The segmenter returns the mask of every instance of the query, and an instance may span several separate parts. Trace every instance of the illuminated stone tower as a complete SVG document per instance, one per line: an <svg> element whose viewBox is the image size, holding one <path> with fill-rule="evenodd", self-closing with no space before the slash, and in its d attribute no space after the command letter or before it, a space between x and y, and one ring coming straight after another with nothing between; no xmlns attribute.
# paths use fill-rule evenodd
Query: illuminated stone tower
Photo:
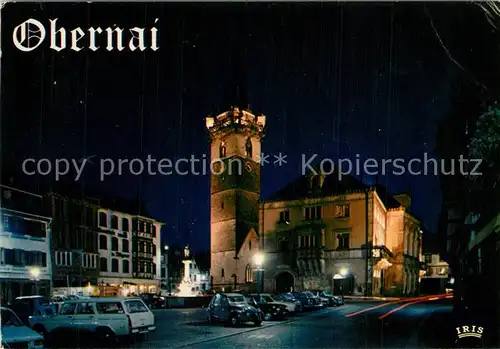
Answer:
<svg viewBox="0 0 500 349"><path fill-rule="evenodd" d="M211 271L214 289L233 289L244 283L245 267L248 263L249 254L242 254L242 247L251 234L255 235L258 230L258 223L259 219L258 208L260 193L260 168L261 140L264 134L265 116L257 116L247 110L234 106L227 111L214 117L206 117L206 126L210 132L211 160L214 164L211 176Z"/></svg>

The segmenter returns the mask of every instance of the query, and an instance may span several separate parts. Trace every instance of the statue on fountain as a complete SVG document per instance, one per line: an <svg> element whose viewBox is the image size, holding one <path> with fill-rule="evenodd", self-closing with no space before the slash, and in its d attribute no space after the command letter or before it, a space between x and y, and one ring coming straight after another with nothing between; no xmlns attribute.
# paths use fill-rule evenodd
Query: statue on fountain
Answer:
<svg viewBox="0 0 500 349"><path fill-rule="evenodd" d="M186 245L184 251L184 258L183 262L184 266L184 276L181 282L178 287L179 291L176 296L189 297L196 296L197 292L194 290L195 286L191 281L190 272L190 268L192 261L190 258L190 252L189 247L190 246Z"/></svg>

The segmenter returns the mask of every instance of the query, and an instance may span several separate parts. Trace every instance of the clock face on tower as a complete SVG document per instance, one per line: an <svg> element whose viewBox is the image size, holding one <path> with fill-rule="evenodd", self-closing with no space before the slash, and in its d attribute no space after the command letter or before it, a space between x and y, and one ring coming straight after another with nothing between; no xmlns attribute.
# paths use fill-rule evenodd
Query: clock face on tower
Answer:
<svg viewBox="0 0 500 349"><path fill-rule="evenodd" d="M215 164L214 162L212 169L213 167L213 170L214 174L218 175L222 173L221 169L222 169L221 163L220 162L216 162Z"/></svg>

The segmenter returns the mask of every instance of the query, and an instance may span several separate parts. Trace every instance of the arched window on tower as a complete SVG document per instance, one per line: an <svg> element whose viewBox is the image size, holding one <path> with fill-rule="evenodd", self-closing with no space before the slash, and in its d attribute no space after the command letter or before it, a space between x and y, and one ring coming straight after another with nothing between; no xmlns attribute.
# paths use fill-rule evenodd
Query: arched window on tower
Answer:
<svg viewBox="0 0 500 349"><path fill-rule="evenodd" d="M219 151L219 157L222 158L226 157L226 142L222 141L220 144Z"/></svg>
<svg viewBox="0 0 500 349"><path fill-rule="evenodd" d="M250 283L254 282L254 273L252 269L251 265L247 265L245 269L245 281L246 283Z"/></svg>
<svg viewBox="0 0 500 349"><path fill-rule="evenodd" d="M225 276L224 268L222 268L221 271L221 278L224 278Z"/></svg>
<svg viewBox="0 0 500 349"><path fill-rule="evenodd" d="M248 137L245 145L246 151L246 156L251 158L253 156L252 147L252 142L250 137Z"/></svg>

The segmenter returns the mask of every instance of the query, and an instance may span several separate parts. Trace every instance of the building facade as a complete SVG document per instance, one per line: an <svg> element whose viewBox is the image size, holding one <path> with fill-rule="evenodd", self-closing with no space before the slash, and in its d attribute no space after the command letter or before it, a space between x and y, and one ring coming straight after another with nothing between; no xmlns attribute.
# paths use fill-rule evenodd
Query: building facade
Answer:
<svg viewBox="0 0 500 349"><path fill-rule="evenodd" d="M98 210L99 240L99 266L100 270L99 285L102 294L109 295L124 295L146 293L156 293L160 292L161 270L161 257L160 234L162 223L150 218L139 216L102 208Z"/></svg>
<svg viewBox="0 0 500 349"><path fill-rule="evenodd" d="M327 176L313 171L287 186L269 200L260 202L260 167L261 139L264 133L265 117L253 115L250 111L232 107L229 111L214 117L207 117L206 125L210 133L212 170L211 181L211 274L214 288L220 290L255 289L257 281L254 257L257 253L263 253L265 257L263 276L264 291L275 292L321 288L342 289L343 293L360 294L415 294L418 290L422 234L419 222L410 212L411 200L409 195L392 196L381 186L368 187L350 176L339 182L336 175Z"/></svg>
<svg viewBox="0 0 500 349"><path fill-rule="evenodd" d="M51 245L54 289L56 293L71 293L75 290L85 290L85 293L95 293L99 275L98 234L97 219L97 212L99 208L99 200L89 198L83 199L76 199L50 191L44 198L53 219Z"/></svg>
<svg viewBox="0 0 500 349"><path fill-rule="evenodd" d="M425 269L421 278L421 283L420 290L422 294L433 294L444 293L453 287L454 279L449 279L449 265L446 261L442 260L440 254L436 253L425 253L423 258L424 260L424 267Z"/></svg>
<svg viewBox="0 0 500 349"><path fill-rule="evenodd" d="M18 296L37 295L50 296L52 288L52 266L50 242L51 238L51 219L48 215L42 196L8 186L0 185L0 192L2 205L0 212L0 304L9 302Z"/></svg>
<svg viewBox="0 0 500 349"><path fill-rule="evenodd" d="M201 293L211 290L210 277L210 272L201 270L195 259L191 259L188 267L189 269L189 280L195 290L192 291L203 292Z"/></svg>
<svg viewBox="0 0 500 349"><path fill-rule="evenodd" d="M297 290L312 289L330 289L337 293L341 290L343 294L384 295L400 294L411 295L417 293L420 267L421 235L418 220L408 213L405 200L398 201L376 187L361 189L349 189L342 195L328 193L335 178L319 174L299 179L278 196L288 197L287 200L277 199L265 202L261 205L263 214L259 234L263 240L266 262L264 274L264 289L274 292L283 292L293 289ZM288 193L298 194L297 200L290 199ZM352 187L361 185L361 183L352 183ZM410 197L403 196L404 199L408 202Z"/></svg>

